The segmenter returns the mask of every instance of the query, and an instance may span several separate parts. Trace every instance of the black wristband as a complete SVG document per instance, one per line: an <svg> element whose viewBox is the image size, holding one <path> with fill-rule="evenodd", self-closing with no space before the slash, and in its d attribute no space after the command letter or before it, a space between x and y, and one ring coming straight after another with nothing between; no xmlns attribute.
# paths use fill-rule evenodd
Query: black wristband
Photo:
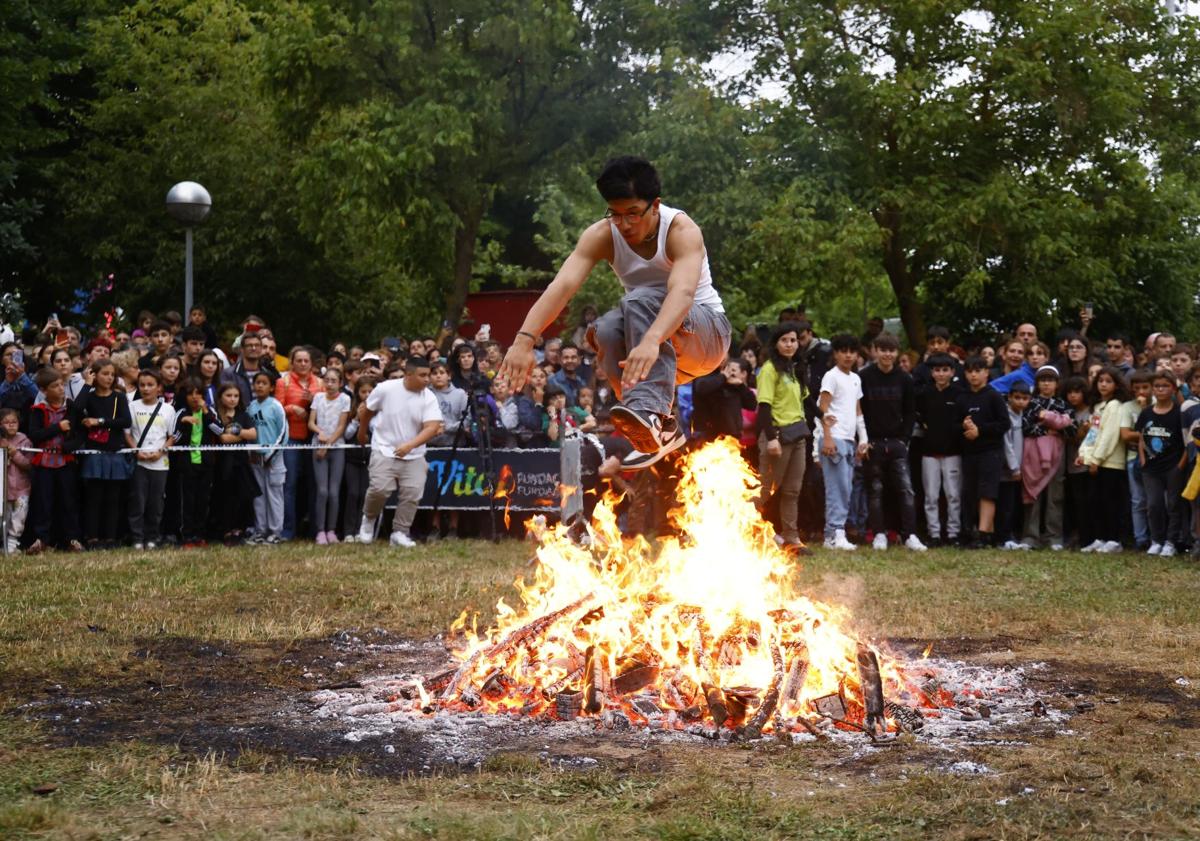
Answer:
<svg viewBox="0 0 1200 841"><path fill-rule="evenodd" d="M516 334L518 336L525 336L529 338L532 342L536 343L537 337L531 333L523 330L519 330Z"/></svg>

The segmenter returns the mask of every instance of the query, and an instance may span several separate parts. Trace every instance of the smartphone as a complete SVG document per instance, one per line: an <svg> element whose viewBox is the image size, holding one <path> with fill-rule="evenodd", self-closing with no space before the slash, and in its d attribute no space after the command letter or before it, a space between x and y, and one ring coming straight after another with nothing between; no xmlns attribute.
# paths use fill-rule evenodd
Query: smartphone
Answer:
<svg viewBox="0 0 1200 841"><path fill-rule="evenodd" d="M1094 307L1093 302L1084 302L1084 310L1088 318L1092 318L1094 313Z"/></svg>
<svg viewBox="0 0 1200 841"><path fill-rule="evenodd" d="M55 339L55 345L59 348L65 348L70 346L71 338L69 332L63 328L59 328L56 332Z"/></svg>
<svg viewBox="0 0 1200 841"><path fill-rule="evenodd" d="M11 356L12 363L17 366L24 366L24 357L22 349L15 349Z"/></svg>

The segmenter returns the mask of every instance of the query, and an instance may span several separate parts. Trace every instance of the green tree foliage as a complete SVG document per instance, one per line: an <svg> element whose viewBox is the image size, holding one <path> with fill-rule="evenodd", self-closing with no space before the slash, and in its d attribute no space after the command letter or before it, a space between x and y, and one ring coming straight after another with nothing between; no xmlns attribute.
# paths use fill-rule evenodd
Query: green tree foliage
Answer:
<svg viewBox="0 0 1200 841"><path fill-rule="evenodd" d="M1068 0L1049 4L998 0L786 3L769 0L746 9L742 43L756 51L760 75L784 80L788 94L777 124L798 138L805 154L779 160L799 183L813 183L816 194L792 215L798 224L781 234L784 251L839 240L847 261L858 262L867 246L888 277L910 338L922 343L927 317L965 326L981 315L1005 326L1032 315L1046 324L1090 299L1117 320L1194 327L1197 189L1185 151L1196 136L1197 29L1191 18L1168 18L1157 0Z"/></svg>

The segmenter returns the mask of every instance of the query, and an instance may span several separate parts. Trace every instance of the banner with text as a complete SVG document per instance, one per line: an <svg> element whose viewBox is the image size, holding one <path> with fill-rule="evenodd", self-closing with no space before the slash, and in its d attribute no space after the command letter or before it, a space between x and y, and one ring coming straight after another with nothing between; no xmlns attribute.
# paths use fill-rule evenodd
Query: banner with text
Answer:
<svg viewBox="0 0 1200 841"><path fill-rule="evenodd" d="M559 509L560 451L548 449L498 449L493 451L493 461L497 477L497 508L515 511L555 511ZM488 510L489 503L480 453L474 449L461 449L452 455L450 448L429 448L426 453L429 471L424 495L418 507L431 510L437 501L439 510Z"/></svg>

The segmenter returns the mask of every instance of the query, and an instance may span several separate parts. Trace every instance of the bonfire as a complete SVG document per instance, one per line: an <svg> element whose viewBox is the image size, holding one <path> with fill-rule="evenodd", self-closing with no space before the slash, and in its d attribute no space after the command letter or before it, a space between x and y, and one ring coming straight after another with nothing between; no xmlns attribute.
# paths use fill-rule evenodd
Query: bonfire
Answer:
<svg viewBox="0 0 1200 841"><path fill-rule="evenodd" d="M848 610L812 599L799 592L797 557L777 544L773 527L758 512L760 483L729 438L693 451L684 461L673 522L677 536L655 542L623 538L617 525L616 499L606 498L596 507L591 541L584 547L565 526L534 518L527 525L538 546L532 573L516 581L519 603L498 602L494 624L483 632L465 611L451 630L458 643L455 666L412 687L427 714L443 710L517 714L558 720L589 716L672 729L727 728L748 739L767 733L819 732L817 723L862 731L878 741L922 725L921 707L937 707L905 673L904 663L882 648L851 634Z"/></svg>

